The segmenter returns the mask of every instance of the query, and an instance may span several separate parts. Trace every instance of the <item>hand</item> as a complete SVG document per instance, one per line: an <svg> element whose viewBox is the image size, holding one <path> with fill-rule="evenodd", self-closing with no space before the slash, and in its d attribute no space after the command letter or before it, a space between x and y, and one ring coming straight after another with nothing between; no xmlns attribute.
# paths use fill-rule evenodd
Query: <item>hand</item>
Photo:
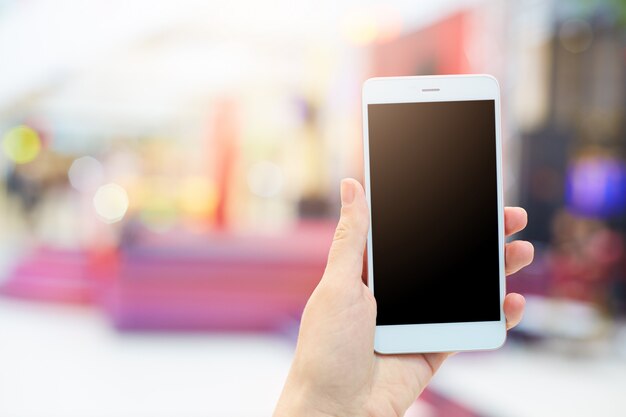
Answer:
<svg viewBox="0 0 626 417"><path fill-rule="evenodd" d="M369 216L364 190L356 180L344 179L341 185L341 215L329 254L327 266L322 279L308 301L303 314L294 360L274 416L360 416L401 417L417 398L450 353L432 353L405 355L378 355L373 351L376 313L376 302L371 292L362 281L363 257L369 223ZM524 241L513 241L505 245L506 273L512 274L530 263L533 257L533 245ZM509 293L503 301L508 330L518 324L522 317L525 301L521 294ZM509 236L523 229L527 222L526 212L520 208L505 208L505 234Z"/></svg>

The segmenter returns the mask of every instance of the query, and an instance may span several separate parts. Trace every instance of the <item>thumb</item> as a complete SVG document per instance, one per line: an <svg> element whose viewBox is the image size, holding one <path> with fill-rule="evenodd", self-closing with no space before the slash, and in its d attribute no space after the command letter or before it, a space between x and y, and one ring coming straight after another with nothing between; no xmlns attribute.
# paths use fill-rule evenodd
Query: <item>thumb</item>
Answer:
<svg viewBox="0 0 626 417"><path fill-rule="evenodd" d="M330 250L326 269L324 275L324 279L341 280L346 280L360 283L363 266L363 258L369 225L369 213L364 190L360 183L354 179L348 178L341 181L341 201L342 205L340 219L336 229Z"/></svg>

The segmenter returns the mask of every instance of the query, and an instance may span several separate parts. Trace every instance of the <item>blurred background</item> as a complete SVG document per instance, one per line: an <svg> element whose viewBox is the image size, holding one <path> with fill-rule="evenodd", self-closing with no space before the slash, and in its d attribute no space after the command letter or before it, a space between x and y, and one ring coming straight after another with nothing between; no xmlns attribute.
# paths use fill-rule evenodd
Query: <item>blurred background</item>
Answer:
<svg viewBox="0 0 626 417"><path fill-rule="evenodd" d="M0 409L0 416L270 416L292 359L301 308L322 274L338 211L338 183L345 175L362 179L360 88L370 76L489 73L497 77L502 88L506 204L526 207L530 226L519 236L536 244L535 263L509 279L507 288L527 295L527 314L502 350L458 355L450 360L406 417L624 416L626 401L626 0L442 0L437 2L391 1L227 1L167 0L103 1L1 0L0 5Z"/></svg>

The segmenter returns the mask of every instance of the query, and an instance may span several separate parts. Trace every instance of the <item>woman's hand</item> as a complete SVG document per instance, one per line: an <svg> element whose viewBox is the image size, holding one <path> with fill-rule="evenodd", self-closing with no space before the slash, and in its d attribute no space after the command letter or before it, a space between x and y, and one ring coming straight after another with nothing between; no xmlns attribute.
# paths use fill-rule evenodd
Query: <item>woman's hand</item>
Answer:
<svg viewBox="0 0 626 417"><path fill-rule="evenodd" d="M363 257L369 225L369 215L364 190L355 179L344 179L341 185L341 215L329 254L327 267L321 280L308 302L303 313L295 356L289 375L274 416L360 416L401 417L425 388L437 370L450 353L434 353L403 355L378 355L373 351L376 316L376 302L371 292L362 281ZM505 245L506 274L512 274L530 263L533 258L533 245L524 241L513 241ZM522 317L525 301L521 294L511 293L505 297L504 306L508 330L518 324ZM527 222L526 212L520 208L505 208L505 234L509 236L523 229Z"/></svg>

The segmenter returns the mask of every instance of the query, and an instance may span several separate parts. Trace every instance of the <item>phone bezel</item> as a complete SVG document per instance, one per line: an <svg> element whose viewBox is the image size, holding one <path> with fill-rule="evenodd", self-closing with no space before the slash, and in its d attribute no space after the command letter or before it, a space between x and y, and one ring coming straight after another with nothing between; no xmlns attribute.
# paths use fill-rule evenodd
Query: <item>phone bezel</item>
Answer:
<svg viewBox="0 0 626 417"><path fill-rule="evenodd" d="M450 75L370 78L364 83L362 92L363 130L363 147L365 188L371 222L375 221L371 215L368 112L368 105L373 104L489 100L495 100L496 159L499 255L500 321L423 324L375 326L375 352L388 354L486 350L495 349L503 345L506 339L506 321L503 309L503 305L506 289L504 259L504 219L500 98L499 84L493 76L484 74L474 75ZM372 231L370 226L367 249L368 265L368 286L375 296Z"/></svg>

